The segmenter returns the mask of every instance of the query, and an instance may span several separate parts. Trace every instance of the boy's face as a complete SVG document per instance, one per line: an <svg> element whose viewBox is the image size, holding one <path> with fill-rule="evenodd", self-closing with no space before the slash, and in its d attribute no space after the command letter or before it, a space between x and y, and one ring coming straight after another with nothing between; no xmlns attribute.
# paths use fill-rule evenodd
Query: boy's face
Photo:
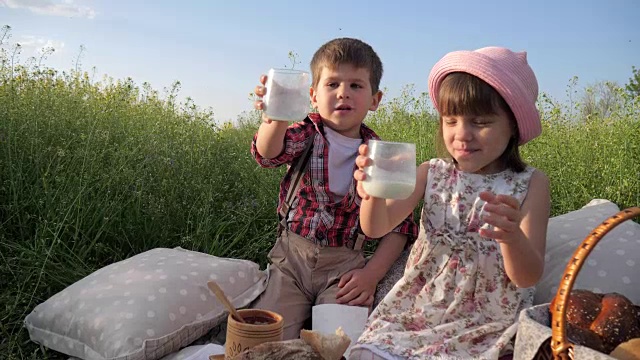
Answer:
<svg viewBox="0 0 640 360"><path fill-rule="evenodd" d="M334 68L322 67L320 78L315 88L310 89L311 100L313 105L318 111L323 120L324 125L345 136L352 138L360 138L360 125L369 111L376 111L382 96L381 90L372 94L369 71L363 68L357 68L349 64L342 64Z"/></svg>

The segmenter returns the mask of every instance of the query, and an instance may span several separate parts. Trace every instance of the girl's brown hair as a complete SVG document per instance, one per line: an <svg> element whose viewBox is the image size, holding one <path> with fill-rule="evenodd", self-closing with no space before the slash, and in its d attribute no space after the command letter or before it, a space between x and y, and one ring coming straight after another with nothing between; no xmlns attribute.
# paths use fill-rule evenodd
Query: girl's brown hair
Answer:
<svg viewBox="0 0 640 360"><path fill-rule="evenodd" d="M455 72L446 76L441 85L437 98L440 114L439 119L440 123L436 145L438 156L452 159L455 163L455 161L448 152L444 143L442 126L443 122L442 116L450 116L471 115L476 116L492 114L497 114L499 109L503 110L508 116L512 125L513 133L505 150L499 160L508 168L516 172L520 172L527 168L519 153L518 141L519 137L518 127L513 113L508 105L501 95L487 83L475 76L461 72Z"/></svg>

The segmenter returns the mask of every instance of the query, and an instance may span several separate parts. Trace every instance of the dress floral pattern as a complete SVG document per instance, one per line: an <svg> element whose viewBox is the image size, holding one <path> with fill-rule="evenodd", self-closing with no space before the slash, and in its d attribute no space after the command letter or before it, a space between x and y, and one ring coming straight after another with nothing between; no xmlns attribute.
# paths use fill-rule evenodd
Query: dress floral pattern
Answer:
<svg viewBox="0 0 640 360"><path fill-rule="evenodd" d="M491 239L481 237L477 231L483 226L490 226L481 220L482 206L486 203L478 198L481 191L513 195L521 204L527 193L529 181L534 170L531 166L519 174L509 170L494 174L482 175L458 171L453 164L441 159L432 159L430 165L422 212L420 233L406 264L404 274L370 316L365 331L356 343L386 353L392 358L423 359L427 358L496 359L502 354L511 352L519 310L532 305L533 288L519 289L509 280L505 270L499 244Z"/></svg>

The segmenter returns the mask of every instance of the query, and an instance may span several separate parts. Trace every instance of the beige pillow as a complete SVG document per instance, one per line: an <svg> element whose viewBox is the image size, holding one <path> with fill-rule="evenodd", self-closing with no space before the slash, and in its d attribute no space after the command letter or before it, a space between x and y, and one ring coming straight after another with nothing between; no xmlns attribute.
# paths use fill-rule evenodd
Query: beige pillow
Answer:
<svg viewBox="0 0 640 360"><path fill-rule="evenodd" d="M579 273L573 289L587 289L599 293L616 292L624 295L636 304L640 304L640 276L636 275L640 272L640 225L632 220L627 220L614 228L601 239L591 253ZM563 273L574 252L591 231L599 225L606 219L620 211L619 207L607 200L595 199L581 209L549 219L545 263L545 269L541 280L536 287L536 293L534 299L534 304L549 303L555 295Z"/></svg>
<svg viewBox="0 0 640 360"><path fill-rule="evenodd" d="M259 270L258 264L245 260L222 258L178 248L174 249L157 248L105 267L76 282L38 306L26 317L25 324L32 340L56 351L83 359L153 360L178 350L194 341L225 320L228 313L207 287L207 281L215 279L237 309L246 306L265 290L267 279L266 272Z"/></svg>

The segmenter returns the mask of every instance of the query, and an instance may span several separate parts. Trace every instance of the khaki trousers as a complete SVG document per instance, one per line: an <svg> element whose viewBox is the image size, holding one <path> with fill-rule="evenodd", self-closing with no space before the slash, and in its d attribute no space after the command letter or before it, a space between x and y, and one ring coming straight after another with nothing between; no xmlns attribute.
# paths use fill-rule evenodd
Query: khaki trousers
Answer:
<svg viewBox="0 0 640 360"><path fill-rule="evenodd" d="M362 250L355 250L344 247L322 247L298 235L284 229L268 256L271 263L269 267L269 281L266 289L254 303L251 307L274 311L282 315L284 319L284 340L294 339L298 338L306 320L311 317L311 308L315 305L330 303L336 303L336 294L339 290L338 285L341 277L351 270L365 267L365 259Z"/></svg>

